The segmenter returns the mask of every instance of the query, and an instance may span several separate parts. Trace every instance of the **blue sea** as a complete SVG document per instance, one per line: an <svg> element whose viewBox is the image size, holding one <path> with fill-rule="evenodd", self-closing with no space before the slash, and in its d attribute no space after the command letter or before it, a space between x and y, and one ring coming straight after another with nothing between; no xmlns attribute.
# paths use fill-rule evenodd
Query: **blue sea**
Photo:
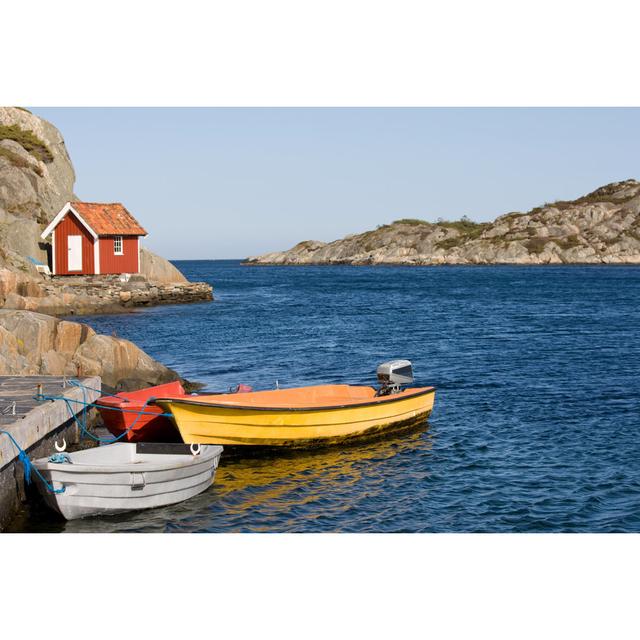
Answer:
<svg viewBox="0 0 640 640"><path fill-rule="evenodd" d="M435 409L427 424L414 432L365 444L316 451L222 458L215 484L206 493L174 507L112 517L65 523L34 507L21 525L26 530L216 532L640 532L640 268L607 266L480 267L247 267L236 261L181 261L176 263L189 279L206 281L214 285L214 303L157 307L129 314L85 317L96 331L128 338L185 377L221 391L241 382L262 389L323 383L375 384L375 366L386 360L405 357L413 361L417 384L437 386Z"/></svg>

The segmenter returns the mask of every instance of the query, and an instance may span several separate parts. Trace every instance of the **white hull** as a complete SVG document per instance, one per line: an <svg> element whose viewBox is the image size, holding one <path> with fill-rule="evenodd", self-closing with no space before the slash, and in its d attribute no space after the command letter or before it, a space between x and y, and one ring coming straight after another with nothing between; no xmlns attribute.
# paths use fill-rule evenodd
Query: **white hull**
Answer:
<svg viewBox="0 0 640 640"><path fill-rule="evenodd" d="M199 494L212 484L222 451L222 446L201 446L201 453L196 456L189 454L162 454L136 453L136 443L117 443L110 445L69 454L72 463L51 463L45 458L34 461L34 465L55 489L65 488L63 493L53 494L38 480L38 486L47 504L68 520L98 515L108 515L132 510L153 508L178 503Z"/></svg>

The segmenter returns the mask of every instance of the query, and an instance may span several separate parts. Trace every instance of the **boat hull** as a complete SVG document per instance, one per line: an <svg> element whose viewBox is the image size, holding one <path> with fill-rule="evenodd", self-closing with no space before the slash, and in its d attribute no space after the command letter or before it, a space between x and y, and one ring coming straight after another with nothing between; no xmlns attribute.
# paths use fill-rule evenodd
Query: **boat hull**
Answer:
<svg viewBox="0 0 640 640"><path fill-rule="evenodd" d="M130 442L141 442L150 441L171 443L180 441L180 436L171 418L164 415L162 408L154 404L144 404L151 398L161 395L186 395L180 381L176 381L134 392L121 393L114 396L103 396L96 401L100 415L107 429L115 436L120 436L125 433L120 440Z"/></svg>
<svg viewBox="0 0 640 640"><path fill-rule="evenodd" d="M53 488L57 490L64 488L64 492L55 494L48 491L40 479L36 478L38 487L46 503L68 520L103 515L111 515L129 511L159 507L181 502L204 491L213 483L223 447L203 447L199 455L180 455L138 454L134 443L117 443L69 454L72 463L52 463L46 458L34 461L34 465ZM105 453L110 459L103 460Z"/></svg>
<svg viewBox="0 0 640 640"><path fill-rule="evenodd" d="M240 406L236 407L177 398L168 399L158 398L157 403L172 414L184 442L191 443L250 446L266 446L303 447L331 445L351 440L373 437L387 432L409 427L427 419L433 407L436 392L432 387L416 393L396 398L392 397L379 399L372 402L330 407L278 408Z"/></svg>

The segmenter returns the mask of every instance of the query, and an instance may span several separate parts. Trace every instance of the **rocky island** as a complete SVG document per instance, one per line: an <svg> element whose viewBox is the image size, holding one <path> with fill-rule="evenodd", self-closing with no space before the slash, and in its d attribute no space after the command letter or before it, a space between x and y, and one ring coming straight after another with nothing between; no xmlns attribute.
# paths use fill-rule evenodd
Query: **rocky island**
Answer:
<svg viewBox="0 0 640 640"><path fill-rule="evenodd" d="M260 265L350 264L361 265L532 264L640 264L640 182L632 179L606 185L574 200L548 203L526 212L511 212L496 218L493 222L479 223L464 217L456 221L439 220L434 223L416 219L402 219L366 232L331 242L305 241L288 250L247 258L245 264Z"/></svg>

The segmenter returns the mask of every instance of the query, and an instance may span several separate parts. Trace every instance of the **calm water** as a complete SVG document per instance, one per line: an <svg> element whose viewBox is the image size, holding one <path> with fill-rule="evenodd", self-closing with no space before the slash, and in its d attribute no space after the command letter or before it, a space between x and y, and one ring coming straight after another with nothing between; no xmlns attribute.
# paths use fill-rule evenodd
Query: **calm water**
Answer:
<svg viewBox="0 0 640 640"><path fill-rule="evenodd" d="M202 495L173 508L62 524L37 505L16 526L28 530L100 531L377 531L475 532L640 531L640 307L640 267L444 267L428 268L346 267L243 267L232 261L178 262L189 279L209 281L215 288L215 303L155 308L131 315L88 318L97 331L127 337L189 379L204 381L215 391L241 382L264 388L338 382L374 384L376 364L395 357L412 359L418 384L433 384L438 388L434 413L424 430L366 445L318 452L244 459L223 457L215 485Z"/></svg>

